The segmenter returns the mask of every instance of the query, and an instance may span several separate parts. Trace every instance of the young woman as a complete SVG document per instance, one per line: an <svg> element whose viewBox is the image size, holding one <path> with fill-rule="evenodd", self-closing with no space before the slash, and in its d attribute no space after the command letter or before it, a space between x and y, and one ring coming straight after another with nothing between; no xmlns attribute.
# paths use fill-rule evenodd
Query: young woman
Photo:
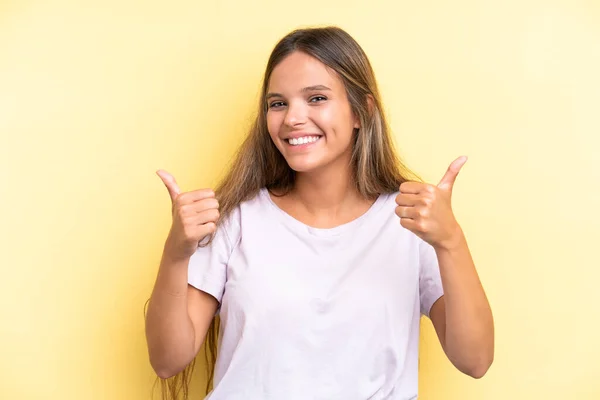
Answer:
<svg viewBox="0 0 600 400"><path fill-rule="evenodd" d="M420 315L429 316L450 361L462 372L476 378L483 376L493 361L494 343L492 314L460 226L452 213L451 198L454 181L466 158L457 158L437 185L424 183L396 158L373 71L365 53L349 34L336 27L295 30L283 38L274 48L266 69L257 118L229 173L216 190L204 189L182 193L173 177L163 170L157 172L171 194L173 219L146 317L146 331L151 365L162 380L172 397L177 388L186 390L194 360L205 339L213 357L210 400L309 400L416 399Z"/></svg>

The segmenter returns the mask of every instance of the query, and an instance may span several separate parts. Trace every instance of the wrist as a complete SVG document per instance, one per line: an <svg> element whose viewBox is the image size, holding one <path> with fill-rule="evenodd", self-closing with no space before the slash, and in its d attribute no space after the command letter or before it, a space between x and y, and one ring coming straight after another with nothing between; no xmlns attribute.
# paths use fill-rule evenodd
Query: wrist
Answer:
<svg viewBox="0 0 600 400"><path fill-rule="evenodd" d="M176 251L178 250L168 238L164 245L162 259L164 264L174 265L177 264L187 264L192 256L182 256L180 251Z"/></svg>
<svg viewBox="0 0 600 400"><path fill-rule="evenodd" d="M436 251L443 251L448 252L453 251L463 246L466 240L463 232L460 226L458 225L453 229L452 233L444 240L437 244L433 246Z"/></svg>

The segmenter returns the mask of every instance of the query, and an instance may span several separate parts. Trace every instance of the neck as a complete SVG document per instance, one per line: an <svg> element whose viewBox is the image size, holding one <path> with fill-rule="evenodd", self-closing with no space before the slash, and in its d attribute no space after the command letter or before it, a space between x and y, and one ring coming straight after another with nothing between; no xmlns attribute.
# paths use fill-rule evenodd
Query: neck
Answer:
<svg viewBox="0 0 600 400"><path fill-rule="evenodd" d="M351 170L347 164L342 166L331 166L323 171L315 171L308 173L297 173L294 188L291 193L294 198L303 205L310 214L317 215L323 213L332 213L336 215L349 207L354 205L358 202L364 201L360 196L353 181Z"/></svg>

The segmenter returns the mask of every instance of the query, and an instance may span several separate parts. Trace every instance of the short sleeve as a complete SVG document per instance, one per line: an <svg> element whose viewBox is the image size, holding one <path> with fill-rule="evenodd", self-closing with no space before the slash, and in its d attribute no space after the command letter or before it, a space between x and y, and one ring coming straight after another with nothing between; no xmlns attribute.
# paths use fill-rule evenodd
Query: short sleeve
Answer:
<svg viewBox="0 0 600 400"><path fill-rule="evenodd" d="M240 229L236 230L235 221L238 214L237 210L234 210L229 217L218 226L211 243L203 247L199 247L191 257L188 266L188 283L192 286L209 294L216 298L220 303L222 299L227 278L227 267L228 261L234 249L235 241L232 240L232 234Z"/></svg>
<svg viewBox="0 0 600 400"><path fill-rule="evenodd" d="M429 313L432 306L443 294L443 289L437 256L433 247L423 240L419 239L419 262L420 266L419 279L420 307L421 313L429 318Z"/></svg>

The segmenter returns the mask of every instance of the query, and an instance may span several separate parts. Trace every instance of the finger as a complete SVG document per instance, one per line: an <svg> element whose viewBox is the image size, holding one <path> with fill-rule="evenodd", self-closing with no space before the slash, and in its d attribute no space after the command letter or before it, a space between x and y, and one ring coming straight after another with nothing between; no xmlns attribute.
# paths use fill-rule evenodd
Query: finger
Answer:
<svg viewBox="0 0 600 400"><path fill-rule="evenodd" d="M213 209L218 210L219 206L217 199L213 198L209 198L189 203L181 203L182 199L186 193L180 195L174 207L179 209L179 215L187 217L193 217L202 212L206 210Z"/></svg>
<svg viewBox="0 0 600 400"><path fill-rule="evenodd" d="M172 175L167 172L163 170L159 170L156 172L167 188L172 202L174 202L176 198L181 192L179 187L175 179Z"/></svg>
<svg viewBox="0 0 600 400"><path fill-rule="evenodd" d="M194 220L197 225L201 225L209 223L215 223L218 221L220 214L218 210L216 209L208 209L198 213Z"/></svg>
<svg viewBox="0 0 600 400"><path fill-rule="evenodd" d="M418 225L416 221L412 219L406 218L401 218L400 221L401 226L413 232L417 231L418 229Z"/></svg>
<svg viewBox="0 0 600 400"><path fill-rule="evenodd" d="M183 193L179 196L179 200L180 204L189 204L200 201L206 199L212 199L216 200L214 191L211 189L201 189Z"/></svg>
<svg viewBox="0 0 600 400"><path fill-rule="evenodd" d="M192 203L191 204L191 205L197 213L199 213L206 210L213 209L217 209L218 211L219 205L218 201L216 198L212 197L211 198L207 198L196 201Z"/></svg>
<svg viewBox="0 0 600 400"><path fill-rule="evenodd" d="M400 188L400 193L407 194L417 194L425 191L429 191L428 185L424 183L416 182L412 181L408 181L401 184L399 190Z"/></svg>
<svg viewBox="0 0 600 400"><path fill-rule="evenodd" d="M463 166L467 161L468 158L465 156L461 156L452 162L448 168L445 174L437 186L441 189L449 190L451 191L455 182L457 176Z"/></svg>
<svg viewBox="0 0 600 400"><path fill-rule="evenodd" d="M419 195L415 194L407 194L401 193L396 196L396 202L398 206L406 206L408 207L418 205Z"/></svg>
<svg viewBox="0 0 600 400"><path fill-rule="evenodd" d="M216 230L216 224L212 222L208 222L210 223L203 224L198 226L198 235L202 237L205 237L206 235L214 233Z"/></svg>
<svg viewBox="0 0 600 400"><path fill-rule="evenodd" d="M402 219L404 218L413 219L417 218L418 216L418 212L416 208L414 207L409 207L397 206L395 210L396 215Z"/></svg>

